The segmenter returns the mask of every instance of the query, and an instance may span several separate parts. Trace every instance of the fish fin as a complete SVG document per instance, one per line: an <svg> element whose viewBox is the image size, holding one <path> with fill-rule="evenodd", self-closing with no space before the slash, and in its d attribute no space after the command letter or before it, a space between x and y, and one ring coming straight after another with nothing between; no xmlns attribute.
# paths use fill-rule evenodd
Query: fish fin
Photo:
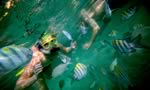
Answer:
<svg viewBox="0 0 150 90"><path fill-rule="evenodd" d="M142 44L141 42L142 36L141 34L140 34L133 38L131 38L131 32L126 32L128 33L124 33L124 40L125 40L130 43L133 43L135 48L139 48L150 49L150 47L147 46Z"/></svg>
<svg viewBox="0 0 150 90"><path fill-rule="evenodd" d="M131 40L133 44L134 43L139 43L141 41L142 37L142 35L140 34Z"/></svg>
<svg viewBox="0 0 150 90"><path fill-rule="evenodd" d="M137 36L133 38L131 38L131 32L126 32L125 34L124 32L123 39L126 40L128 42L136 44L139 44L141 39L142 39L142 35L140 34Z"/></svg>
<svg viewBox="0 0 150 90"><path fill-rule="evenodd" d="M132 39L131 38L131 43L133 43L136 49L137 48L143 48L143 44L142 46L141 43L142 35L140 33L139 35Z"/></svg>
<svg viewBox="0 0 150 90"><path fill-rule="evenodd" d="M142 35L140 33L139 35L135 37L132 41L133 45L134 44L136 48L142 48L150 50L150 47L145 45L141 43Z"/></svg>

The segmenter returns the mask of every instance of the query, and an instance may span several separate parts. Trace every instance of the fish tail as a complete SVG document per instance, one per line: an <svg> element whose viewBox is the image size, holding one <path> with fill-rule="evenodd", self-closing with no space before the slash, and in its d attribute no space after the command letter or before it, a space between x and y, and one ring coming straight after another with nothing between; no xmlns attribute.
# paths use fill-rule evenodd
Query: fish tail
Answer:
<svg viewBox="0 0 150 90"><path fill-rule="evenodd" d="M140 43L141 39L142 39L142 35L140 33L139 35L132 39L131 42L134 43Z"/></svg>
<svg viewBox="0 0 150 90"><path fill-rule="evenodd" d="M131 42L133 43L136 48L139 48L150 49L150 47L147 46L142 44L141 42L142 36L140 33L139 35L134 38L133 38Z"/></svg>

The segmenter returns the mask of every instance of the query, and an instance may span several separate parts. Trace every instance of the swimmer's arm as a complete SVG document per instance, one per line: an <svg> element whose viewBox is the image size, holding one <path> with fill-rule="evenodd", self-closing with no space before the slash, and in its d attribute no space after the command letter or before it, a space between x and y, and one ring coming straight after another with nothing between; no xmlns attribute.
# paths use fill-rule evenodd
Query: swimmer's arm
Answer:
<svg viewBox="0 0 150 90"><path fill-rule="evenodd" d="M31 61L26 68L25 69L25 70L17 81L16 84L15 90L21 90L25 89L25 88L30 86L32 84L37 80L37 74L36 76L33 72L33 70L30 66L30 63L32 63ZM33 61L33 60L32 59L32 61Z"/></svg>
<svg viewBox="0 0 150 90"><path fill-rule="evenodd" d="M68 47L66 47L61 44L57 44L57 48L58 47L62 50L67 53L71 51L72 49L76 48L76 42L75 41L70 43L72 44Z"/></svg>
<svg viewBox="0 0 150 90"><path fill-rule="evenodd" d="M24 78L23 76L20 77L16 84L15 90L22 90L34 83L37 79L37 77L38 76L34 75L33 76L28 78Z"/></svg>
<svg viewBox="0 0 150 90"><path fill-rule="evenodd" d="M31 69L30 64L31 63L33 62L30 62L27 66L22 74L18 80L17 79L15 90L22 90L34 83L37 79L37 77L34 73L33 75L33 69ZM32 61L33 61L33 60L32 59Z"/></svg>
<svg viewBox="0 0 150 90"><path fill-rule="evenodd" d="M71 47L66 47L61 44L58 44L58 47L65 52L67 52L67 53L71 51L72 50Z"/></svg>

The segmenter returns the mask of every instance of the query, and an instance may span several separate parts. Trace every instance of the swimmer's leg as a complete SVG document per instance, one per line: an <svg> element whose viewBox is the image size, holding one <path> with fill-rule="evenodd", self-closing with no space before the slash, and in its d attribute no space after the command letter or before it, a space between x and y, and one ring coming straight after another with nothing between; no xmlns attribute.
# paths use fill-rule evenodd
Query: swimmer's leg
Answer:
<svg viewBox="0 0 150 90"><path fill-rule="evenodd" d="M97 34L100 29L100 27L97 23L93 18L90 18L89 22L88 22L90 26L91 26L93 31L92 35L90 39L87 43L85 43L83 47L87 49L91 46L96 37Z"/></svg>

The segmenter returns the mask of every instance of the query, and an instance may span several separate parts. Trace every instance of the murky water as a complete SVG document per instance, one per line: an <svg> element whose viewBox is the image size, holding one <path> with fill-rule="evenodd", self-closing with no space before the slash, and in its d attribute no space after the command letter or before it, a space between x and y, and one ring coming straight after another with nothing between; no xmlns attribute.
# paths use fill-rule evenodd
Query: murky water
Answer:
<svg viewBox="0 0 150 90"><path fill-rule="evenodd" d="M140 23L144 23L143 16L147 16L149 15L145 9L141 5L141 8L134 17L125 22L120 21L121 16L121 12L126 6L122 8L118 9L112 14L112 18L110 22L105 26L103 20L98 18L101 16L95 17L98 23L101 27L101 31L98 34L95 41L89 49L84 49L83 46L90 38L92 31L90 25L86 24L87 31L81 31L80 28L83 21L81 17L81 10L90 8L92 4L93 4L95 0L16 0L14 4L9 8L11 9L4 8L6 1L2 2L0 14L1 15L0 20L0 47L2 47L13 44L20 45L29 48L38 40L42 33L46 31L50 31L56 33L58 41L66 46L70 46L70 40L66 37L62 31L67 31L71 35L72 39L77 42L77 47L72 52L68 53L64 53L60 51L53 55L47 58L53 61L51 65L45 68L45 69L42 73L46 84L49 90L82 90L80 89L87 90L127 90L129 86L131 87L137 81L137 77L141 75L138 71L144 64L148 62L146 58L148 57L149 53L136 53L132 55L124 55L116 53L116 52L111 43L113 39L118 39L122 38L124 32L130 31L131 26ZM2 82L0 85L2 90L6 88L12 89L15 85L15 81L19 78L15 76L18 71L16 70L7 75L3 77ZM52 79L51 75L53 70L58 65L62 64L61 59L61 55L65 55L70 58L71 65L69 63L67 67L68 68L64 67L57 70L64 70L64 73L57 77ZM87 68L87 73L85 77L81 80L77 80L73 79L74 69L77 63L83 63ZM34 85L29 89L35 90L38 88ZM145 60L141 66L140 61L144 59ZM148 41L144 40L143 42L147 44ZM142 12L144 15L139 14ZM135 72L137 75L136 77Z"/></svg>

